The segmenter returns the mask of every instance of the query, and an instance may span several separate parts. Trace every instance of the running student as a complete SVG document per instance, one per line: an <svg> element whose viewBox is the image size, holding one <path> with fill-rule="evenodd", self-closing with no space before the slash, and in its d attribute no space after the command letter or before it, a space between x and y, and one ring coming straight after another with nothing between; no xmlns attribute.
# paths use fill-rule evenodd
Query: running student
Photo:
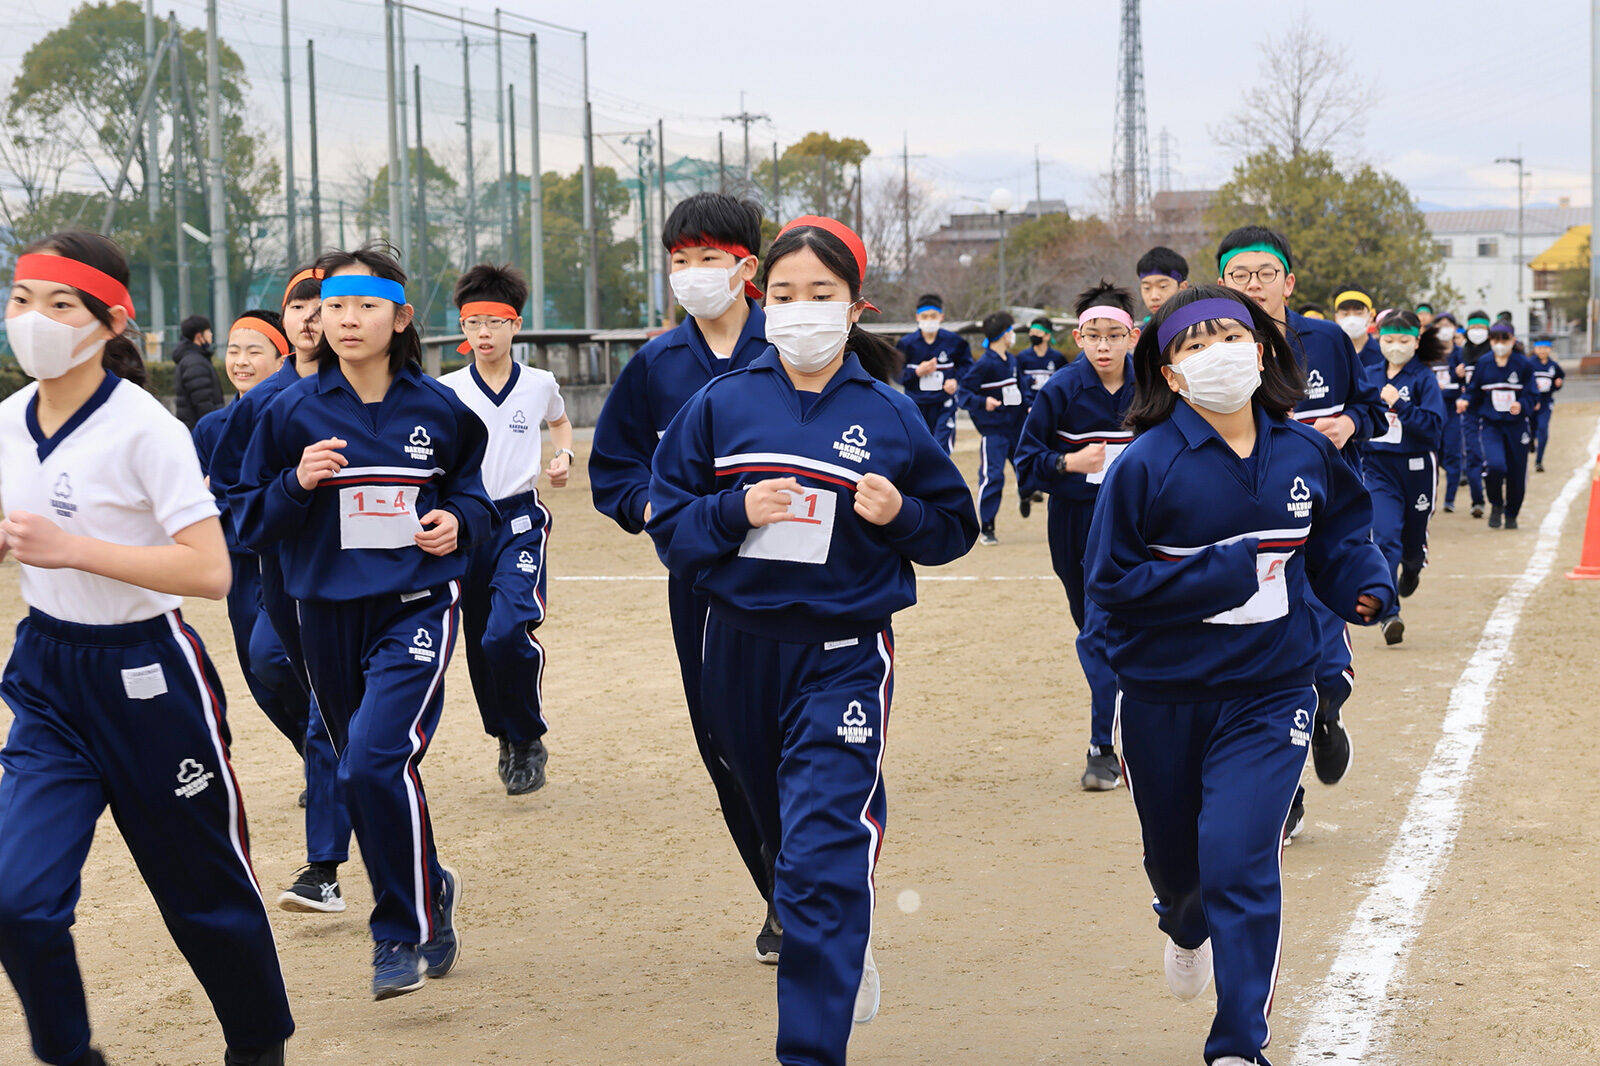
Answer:
<svg viewBox="0 0 1600 1066"><path fill-rule="evenodd" d="M329 252L320 259L323 331L316 374L296 382L262 412L246 452L240 484L239 532L257 552L279 549L286 591L299 607L302 652L315 698L339 756L338 776L373 889L373 996L381 1000L413 991L454 967L460 948L453 922L461 880L438 860L419 767L441 716L444 675L455 641L460 588L470 546L497 533L497 514L479 478L487 438L482 424L449 389L421 373L421 344L404 291L405 274L385 246L371 245L354 252Z"/></svg>
<svg viewBox="0 0 1600 1066"><path fill-rule="evenodd" d="M1156 246L1141 256L1136 265L1141 298L1150 315L1154 314L1175 294L1188 288L1189 267L1185 258L1166 246Z"/></svg>
<svg viewBox="0 0 1600 1066"><path fill-rule="evenodd" d="M1442 317L1429 329L1421 332L1419 340L1419 356L1433 371L1445 410L1445 418L1440 441L1439 464L1442 471L1442 509L1447 513L1454 513L1454 503L1459 485L1463 483L1463 446L1462 417L1456 410L1456 401L1461 395L1461 377L1456 373L1458 364L1455 325L1452 319Z"/></svg>
<svg viewBox="0 0 1600 1066"><path fill-rule="evenodd" d="M304 746L306 863L276 901L281 909L299 913L341 913L345 908L337 867L348 861L352 824L337 780L338 762L325 722L311 695L303 657L297 607L285 590L279 551L275 548L256 554L241 537L240 549L251 551L259 566L259 613L250 637L250 670L289 703L293 702L305 724ZM308 266L291 277L284 290L282 329L293 350L279 369L226 408L226 415L210 450L208 470L213 494L223 501L227 521L238 531L244 505L237 490L244 454L261 413L290 386L318 370L317 351L321 341L320 310L321 271Z"/></svg>
<svg viewBox="0 0 1600 1066"><path fill-rule="evenodd" d="M292 744L297 754L303 754L307 725L304 693L293 679L280 647L279 659L258 675L251 660L251 639L261 615L261 572L258 558L238 541L230 516L223 509L220 519L232 566L232 581L227 599L227 609L240 669L256 704ZM224 358L224 369L239 398L276 372L291 349L282 331L281 317L276 312L263 309L244 312L229 329ZM199 417L192 434L202 473L208 476L212 452L230 409L224 406Z"/></svg>
<svg viewBox="0 0 1600 1066"><path fill-rule="evenodd" d="M1464 476L1460 483L1469 487L1472 518L1482 518L1485 512L1484 474L1485 466L1481 428L1476 418L1463 417L1461 423ZM1489 337L1490 318L1485 311L1476 310L1469 313L1464 343L1452 358L1452 370L1463 388L1458 400L1464 396L1478 362L1490 352Z"/></svg>
<svg viewBox="0 0 1600 1066"><path fill-rule="evenodd" d="M1375 312L1371 298L1366 293L1352 289L1339 293L1335 298L1335 323L1350 341L1365 370L1374 375L1383 373L1383 356L1376 338L1369 333Z"/></svg>
<svg viewBox="0 0 1600 1066"><path fill-rule="evenodd" d="M481 476L502 520L498 537L478 539L472 548L462 604L466 657L484 731L499 741L498 775L509 796L529 794L545 784L547 758L542 683L546 654L535 633L546 616L546 552L553 518L535 490L542 471L555 489L567 485L572 458L572 430L556 378L546 370L520 365L511 359L511 344L523 321L519 311L529 296L528 281L513 267L482 264L469 269L456 283L454 297L466 339L458 350L473 357L470 365L440 378L483 423L489 438ZM555 449L548 470L542 468L540 422L548 424Z"/></svg>
<svg viewBox="0 0 1600 1066"><path fill-rule="evenodd" d="M140 358L126 331L134 317L126 258L116 244L97 234L66 231L33 243L17 261L6 318L9 342L23 371L35 381L0 403L0 557L8 551L21 563L20 593L27 606L0 688L14 718L0 761L0 961L20 998L37 1057L56 1066L105 1066L91 1039L84 989L70 932L96 822L108 805L175 942L208 995L225 1037L228 1066L283 1066L285 1042L294 1030L273 935L251 866L243 801L232 768L221 683L196 632L181 619L182 597L224 598L231 580L223 532L184 425L133 381L144 378Z"/></svg>
<svg viewBox="0 0 1600 1066"><path fill-rule="evenodd" d="M1381 398L1386 405L1387 431L1368 440L1363 466L1364 481L1372 497L1373 539L1383 555L1391 576L1398 575L1397 587L1400 597L1410 596L1418 588L1422 569L1427 565L1428 531L1438 488L1437 456L1445 420L1445 409L1432 364L1419 357L1420 329L1415 314L1397 310L1384 319L1377 336L1384 361ZM1390 613L1378 619L1386 644L1400 644L1405 628L1397 599Z"/></svg>
<svg viewBox="0 0 1600 1066"><path fill-rule="evenodd" d="M1556 393L1564 386L1564 372L1561 367L1552 357L1552 340L1548 336L1533 339L1534 367L1537 395L1536 408L1532 422L1532 430L1536 445L1536 472L1544 472L1543 459L1548 442L1550 422Z"/></svg>
<svg viewBox="0 0 1600 1066"><path fill-rule="evenodd" d="M669 281L690 319L645 344L622 368L597 420L588 466L595 507L629 533L641 533L653 513L649 493L653 455L663 434L686 401L713 378L748 365L766 350L765 319L754 284L761 236L761 214L755 204L711 192L684 199L669 215L660 239L672 258ZM733 774L714 754L701 706L701 653L707 604L688 576L668 575L668 609L690 721L703 762L715 788L724 821L743 862L768 907L756 941L757 958L776 964L783 936L771 898L773 853L764 852L761 838Z"/></svg>
<svg viewBox="0 0 1600 1066"><path fill-rule="evenodd" d="M1072 334L1083 355L1049 380L1037 396L1023 427L1017 458L1021 491L1041 490L1050 493L1047 530L1053 568L1066 589L1070 612L1077 630L1076 651L1090 688L1091 706L1089 746L1081 786L1090 792L1115 789L1122 773L1112 738L1116 683L1106 656L1104 612L1084 596L1084 562L1090 522L1101 481L1134 434L1123 425L1133 394L1133 368L1128 353L1139 334L1132 321L1132 303L1128 292L1105 281L1077 297L1075 308L1079 324Z"/></svg>
<svg viewBox="0 0 1600 1066"><path fill-rule="evenodd" d="M1469 424L1476 422L1481 436L1485 467L1485 488L1490 507L1489 528L1516 529L1526 486L1529 431L1528 421L1538 400L1534 364L1522 351L1510 322L1496 320L1489 329L1490 353L1479 359L1461 399L1457 400L1457 410L1466 416Z"/></svg>
<svg viewBox="0 0 1600 1066"><path fill-rule="evenodd" d="M747 368L711 381L683 407L656 451L650 498L659 508L647 529L671 572L707 596L702 707L714 742L747 796L763 841L776 858L774 897L784 936L778 974L778 1061L791 1066L843 1066L852 1023L871 1022L879 1006L879 980L871 949L875 865L882 843L886 809L881 771L893 688L891 616L916 601L913 565L938 566L969 552L977 532L970 490L911 402L887 383L899 377L898 351L853 326L867 302L860 295L867 255L858 235L834 219L806 216L788 223L771 246L766 269L768 350Z"/></svg>
<svg viewBox="0 0 1600 1066"><path fill-rule="evenodd" d="M1030 409L1038 392L1054 373L1068 362L1067 357L1051 345L1054 326L1052 319L1042 315L1030 322L1028 336L1029 344L1017 354L1019 375L1024 387L1024 406ZM1043 491L1026 491L1019 485L1018 493L1020 514L1024 518L1030 517L1032 504L1045 502Z"/></svg>
<svg viewBox="0 0 1600 1066"><path fill-rule="evenodd" d="M943 328L944 302L941 296L930 293L918 297L915 314L918 328L902 337L896 344L906 362L901 377L901 385L923 415L930 431L948 454L954 453L957 387L972 365L970 344L958 335Z"/></svg>
<svg viewBox="0 0 1600 1066"><path fill-rule="evenodd" d="M1179 999L1194 999L1216 975L1217 1011L1203 1054L1210 1066L1267 1066L1268 1022L1283 942L1281 848L1314 726L1316 661L1322 644L1312 607L1319 601L1362 625L1387 612L1396 595L1380 554L1368 539L1372 518L1367 493L1327 436L1293 419L1303 380L1297 359L1264 309L1220 287L1202 286L1169 300L1140 338L1133 356L1137 388L1128 421L1138 435L1110 471L1100 491L1088 544L1087 594L1108 612L1107 644L1119 685L1118 743L1137 810L1159 926L1168 937L1164 965L1169 988Z"/></svg>
<svg viewBox="0 0 1600 1066"><path fill-rule="evenodd" d="M1015 470L1015 454L1025 412L1023 388L1017 358L1008 354L1015 337L1014 320L1008 312L995 312L984 319L982 327L987 347L963 380L957 399L970 415L981 436L979 474L979 514L981 527L980 544L998 545L994 524L1002 501L1005 463L1011 461Z"/></svg>
<svg viewBox="0 0 1600 1066"><path fill-rule="evenodd" d="M1283 334L1300 367L1305 386L1294 416L1328 438L1359 479L1361 442L1388 427L1376 383L1365 372L1346 334L1335 323L1310 319L1287 309L1286 302L1296 285L1288 242L1282 235L1263 227L1247 226L1232 231L1220 242L1217 254L1222 283L1244 295L1264 310ZM1325 784L1336 784L1348 770L1351 751L1348 734L1341 720L1341 709L1351 693L1354 680L1352 648L1343 615L1313 600L1312 611L1321 638L1315 682L1318 696L1311 752L1318 778ZM1287 829L1291 838L1303 825L1303 803L1299 802Z"/></svg>

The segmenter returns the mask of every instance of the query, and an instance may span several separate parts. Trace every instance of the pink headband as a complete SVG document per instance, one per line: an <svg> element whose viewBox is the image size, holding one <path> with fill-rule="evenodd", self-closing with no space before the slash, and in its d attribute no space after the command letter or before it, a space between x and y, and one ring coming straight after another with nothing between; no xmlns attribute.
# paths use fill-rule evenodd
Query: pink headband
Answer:
<svg viewBox="0 0 1600 1066"><path fill-rule="evenodd" d="M1098 305L1087 309L1078 316L1078 324L1081 329L1089 320L1099 318L1110 319L1124 325L1131 332L1134 327L1131 317L1127 312L1117 307L1106 305Z"/></svg>

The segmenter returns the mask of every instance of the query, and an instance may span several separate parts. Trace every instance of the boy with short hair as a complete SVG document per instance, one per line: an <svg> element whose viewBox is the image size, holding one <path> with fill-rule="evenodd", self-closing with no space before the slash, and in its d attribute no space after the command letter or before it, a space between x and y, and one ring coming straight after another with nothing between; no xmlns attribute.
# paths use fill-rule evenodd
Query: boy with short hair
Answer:
<svg viewBox="0 0 1600 1066"><path fill-rule="evenodd" d="M1188 288L1189 266L1185 258L1168 247L1156 246L1140 257L1136 265L1136 270L1140 284L1140 294L1149 314L1153 316L1174 293Z"/></svg>
<svg viewBox="0 0 1600 1066"><path fill-rule="evenodd" d="M541 469L540 421L548 424L555 451L546 473L553 488L565 487L569 476L573 434L557 380L549 371L522 365L511 358L511 348L530 289L525 277L512 265L479 264L466 271L455 284L454 299L466 339L457 350L472 357L472 363L440 378L484 424L489 438L482 465L482 483L503 519L494 536L469 544L470 564L462 589L462 615L469 672L485 732L499 741L498 775L509 796L529 794L545 785L547 757L542 695L545 652L534 633L546 616L546 553L552 518L536 492Z"/></svg>
<svg viewBox="0 0 1600 1066"><path fill-rule="evenodd" d="M1347 335L1365 370L1375 375L1383 373L1384 359L1376 339L1369 334L1374 314L1374 307L1371 298L1360 290L1351 289L1339 293L1335 298L1335 324Z"/></svg>
<svg viewBox="0 0 1600 1066"><path fill-rule="evenodd" d="M979 491L980 545L998 545L994 524L1002 500L1005 462L1011 461L1015 470L1015 455L1026 410L1017 359L1007 353L1015 337L1014 318L1002 310L985 317L982 327L987 347L961 383L958 401L969 413L982 437L980 448Z"/></svg>
<svg viewBox="0 0 1600 1066"><path fill-rule="evenodd" d="M902 337L896 344L906 360L900 381L904 391L917 405L936 441L949 453L953 453L957 405L956 396L960 381L971 368L973 360L968 342L953 332L943 329L944 301L938 294L928 293L917 298L915 313L918 328Z"/></svg>

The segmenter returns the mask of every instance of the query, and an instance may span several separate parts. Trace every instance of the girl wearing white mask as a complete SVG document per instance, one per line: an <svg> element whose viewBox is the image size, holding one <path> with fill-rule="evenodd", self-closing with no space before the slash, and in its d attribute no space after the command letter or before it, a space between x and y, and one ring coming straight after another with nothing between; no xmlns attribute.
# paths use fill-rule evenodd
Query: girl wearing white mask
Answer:
<svg viewBox="0 0 1600 1066"><path fill-rule="evenodd" d="M178 612L184 596L222 599L232 574L217 510L185 428L152 395L107 368L134 372L141 366L126 333L134 317L127 262L117 245L97 234L70 231L36 242L17 261L6 318L9 344L32 383L0 403L0 550L21 562L21 595L28 605L0 689L15 717L0 760L0 959L19 996L37 1057L49 1063L104 1066L92 1038L71 932L83 865L100 815L108 806L172 934L211 1001L225 1037L230 1066L281 1066L292 1022L273 936L250 863L243 802L231 766L220 681L199 638Z"/></svg>
<svg viewBox="0 0 1600 1066"><path fill-rule="evenodd" d="M784 934L778 972L778 1061L787 1064L843 1066L852 1025L873 1020L880 984L870 948L875 870L887 814L881 770L893 684L892 615L915 601L914 565L939 566L969 552L979 532L970 490L912 402L890 384L900 373L896 349L858 329L867 253L858 235L836 220L807 215L788 224L769 249L766 278L768 350L747 368L718 377L688 401L657 447L649 493L655 511L647 529L673 576L690 581L709 604L703 647L701 710L721 756L736 777L775 864L774 899Z"/></svg>
<svg viewBox="0 0 1600 1066"><path fill-rule="evenodd" d="M1291 418L1304 383L1293 353L1264 310L1241 295L1216 285L1176 293L1142 332L1133 355L1137 388L1127 422L1138 434L1106 476L1099 494L1085 558L1087 594L1108 613L1107 651L1119 684L1116 739L1141 825L1145 868L1155 892L1169 987L1179 999L1194 999L1216 976L1218 1009L1204 1052L1211 1066L1267 1064L1268 1018L1281 953L1281 842L1311 742L1318 644L1306 590L1351 623L1366 624L1387 614L1395 598L1394 583L1369 535L1372 513L1368 494L1327 437Z"/></svg>

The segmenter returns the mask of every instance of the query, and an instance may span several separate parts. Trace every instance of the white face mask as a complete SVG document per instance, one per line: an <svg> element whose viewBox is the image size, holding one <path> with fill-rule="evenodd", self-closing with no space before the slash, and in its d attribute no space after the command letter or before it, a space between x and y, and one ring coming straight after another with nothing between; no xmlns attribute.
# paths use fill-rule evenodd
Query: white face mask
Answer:
<svg viewBox="0 0 1600 1066"><path fill-rule="evenodd" d="M1491 348L1495 356L1500 357L1504 357L1510 354L1514 347L1514 343L1509 342L1507 343L1491 343Z"/></svg>
<svg viewBox="0 0 1600 1066"><path fill-rule="evenodd" d="M1488 338L1488 331L1486 327L1472 327L1467 330L1467 337L1469 341L1475 344L1481 344Z"/></svg>
<svg viewBox="0 0 1600 1066"><path fill-rule="evenodd" d="M49 380L61 377L75 367L97 356L106 344L105 337L79 350L78 346L103 326L96 320L78 328L62 323L37 311L28 311L6 320L7 335L20 367L28 376L37 380Z"/></svg>
<svg viewBox="0 0 1600 1066"><path fill-rule="evenodd" d="M1180 394L1192 404L1220 414L1230 414L1239 410L1249 403L1261 380L1258 346L1255 341L1218 342L1172 366L1172 370L1183 380Z"/></svg>
<svg viewBox="0 0 1600 1066"><path fill-rule="evenodd" d="M744 260L730 269L715 267L691 267L669 274L669 280L675 298L693 318L708 320L718 318L732 306L738 295L738 286L730 287L730 283L742 268Z"/></svg>
<svg viewBox="0 0 1600 1066"><path fill-rule="evenodd" d="M1336 318L1337 324L1353 342L1365 336L1367 329L1367 320L1365 316L1357 315L1347 315Z"/></svg>
<svg viewBox="0 0 1600 1066"><path fill-rule="evenodd" d="M923 335L929 338L935 337L942 325L942 319L918 319L918 328Z"/></svg>
<svg viewBox="0 0 1600 1066"><path fill-rule="evenodd" d="M1403 365L1409 361L1415 353L1417 345L1414 341L1385 338L1380 340L1380 348L1383 356L1387 362L1396 365Z"/></svg>
<svg viewBox="0 0 1600 1066"><path fill-rule="evenodd" d="M766 309L766 338L778 351L783 360L796 370L805 373L817 372L826 366L844 347L850 327L848 314L852 304L842 301L797 300L786 303L769 304Z"/></svg>

